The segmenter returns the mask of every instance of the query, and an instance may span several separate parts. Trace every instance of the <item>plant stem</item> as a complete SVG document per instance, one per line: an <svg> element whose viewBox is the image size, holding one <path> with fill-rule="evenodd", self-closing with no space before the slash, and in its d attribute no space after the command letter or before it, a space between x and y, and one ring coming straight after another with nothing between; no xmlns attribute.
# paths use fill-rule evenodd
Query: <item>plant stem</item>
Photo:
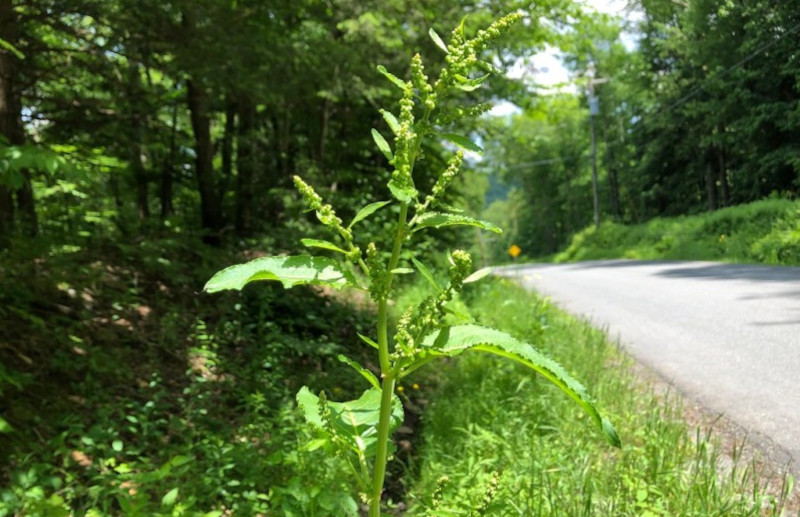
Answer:
<svg viewBox="0 0 800 517"><path fill-rule="evenodd" d="M392 402L395 378L393 374L389 373L383 377L382 386L382 392L380 416L378 427L377 450L373 475L372 497L370 503L369 517L380 517L381 497L385 476L388 454L390 419L392 411Z"/></svg>
<svg viewBox="0 0 800 517"><path fill-rule="evenodd" d="M388 449L390 422L395 378L396 373L392 372L389 356L388 323L388 304L386 299L381 299L378 306L378 340L382 382L381 391L382 391L380 413L378 426L377 451L372 481L373 483L369 517L380 517L381 496L388 458ZM391 256L388 266L388 271L392 270L397 266L407 226L408 208L408 203L402 203L398 220L398 225ZM393 276L390 276L389 283L390 289Z"/></svg>

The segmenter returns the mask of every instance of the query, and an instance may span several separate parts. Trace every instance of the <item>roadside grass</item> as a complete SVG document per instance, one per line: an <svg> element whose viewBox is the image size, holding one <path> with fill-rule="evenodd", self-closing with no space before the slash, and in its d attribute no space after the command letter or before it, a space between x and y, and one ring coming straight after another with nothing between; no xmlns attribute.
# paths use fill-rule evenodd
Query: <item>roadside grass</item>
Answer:
<svg viewBox="0 0 800 517"><path fill-rule="evenodd" d="M624 445L620 451L612 448L592 429L577 406L544 381L507 361L467 355L434 372L428 372L427 387L410 396L431 401L422 415L423 427L415 462L410 465L410 516L435 515L614 516L778 516L790 489L789 478L777 493L767 493L755 466L735 454L732 460L724 457L713 433L691 429L682 419L681 403L677 397L657 395L643 388L630 370L631 361L599 331L552 306L548 300L526 292L507 280L496 279L472 287L465 299L473 317L483 324L499 327L539 346L583 381L619 430Z"/></svg>
<svg viewBox="0 0 800 517"><path fill-rule="evenodd" d="M657 218L638 225L627 225L610 222L603 222L598 229L592 226L575 235L566 249L552 258L556 262L567 262L584 260L621 258L634 259L660 259L705 260L792 265L800 265L800 201L769 199L748 204L740 205L698 215L669 218Z"/></svg>

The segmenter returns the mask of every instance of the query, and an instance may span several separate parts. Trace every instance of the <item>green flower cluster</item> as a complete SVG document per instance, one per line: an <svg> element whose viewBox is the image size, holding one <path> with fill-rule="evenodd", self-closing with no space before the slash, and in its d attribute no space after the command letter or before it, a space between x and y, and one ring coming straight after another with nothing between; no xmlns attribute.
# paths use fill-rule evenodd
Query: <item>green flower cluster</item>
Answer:
<svg viewBox="0 0 800 517"><path fill-rule="evenodd" d="M453 31L448 49L449 53L446 58L447 65L443 70L435 86L435 91L441 91L456 84L459 79L464 79L477 66L484 68L491 72L491 65L480 60L478 56L488 45L492 41L508 30L512 25L524 16L520 13L514 13L503 17L493 23L485 30L480 30L474 38L466 40L463 35L463 28L460 27Z"/></svg>
<svg viewBox="0 0 800 517"><path fill-rule="evenodd" d="M381 260L377 249L374 243L370 241L366 251L366 265L368 269L370 278L369 291L372 299L376 302L387 299L391 288L391 275L386 269L385 265Z"/></svg>
<svg viewBox="0 0 800 517"><path fill-rule="evenodd" d="M457 250L451 254L452 264L449 270L450 282L446 288L437 294L426 298L418 305L418 309L415 314L412 307L406 310L398 322L395 337L395 358L414 358L421 352L416 345L426 336L436 330L441 328L445 313L445 305L453 299L454 294L462 290L464 280L472 271L472 259L468 252Z"/></svg>
<svg viewBox="0 0 800 517"><path fill-rule="evenodd" d="M449 160L447 169L440 175L428 196L426 196L425 203L417 206L417 215L423 212L430 206L435 205L436 202L440 201L452 181L460 170L462 164L464 155L463 150L458 150L454 156Z"/></svg>

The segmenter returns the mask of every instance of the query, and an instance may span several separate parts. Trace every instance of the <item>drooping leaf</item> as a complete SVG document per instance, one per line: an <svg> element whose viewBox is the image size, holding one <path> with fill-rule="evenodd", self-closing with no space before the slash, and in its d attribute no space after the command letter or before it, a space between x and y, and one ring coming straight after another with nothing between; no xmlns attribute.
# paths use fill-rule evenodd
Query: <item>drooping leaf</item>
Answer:
<svg viewBox="0 0 800 517"><path fill-rule="evenodd" d="M381 201L372 203L362 208L355 216L347 228L352 228L356 223L362 220L371 215L378 210L391 203L391 201Z"/></svg>
<svg viewBox="0 0 800 517"><path fill-rule="evenodd" d="M281 282L284 288L290 288L296 285L308 284L329 286L338 289L347 286L357 286L356 282L351 272L345 270L334 260L324 257L300 256L286 256L282 257L262 257L243 264L231 266L216 273L205 285L204 291L211 293L228 289L240 290L250 282L261 280L275 280Z"/></svg>
<svg viewBox="0 0 800 517"><path fill-rule="evenodd" d="M313 239L304 238L300 240L302 244L307 247L325 249L341 253L346 254L346 251L332 243L328 241Z"/></svg>
<svg viewBox="0 0 800 517"><path fill-rule="evenodd" d="M442 133L440 136L446 140L458 146L467 150L472 151L479 154L483 154L483 149L468 138L462 135L455 134L451 133Z"/></svg>
<svg viewBox="0 0 800 517"><path fill-rule="evenodd" d="M446 53L448 54L450 53L446 45L442 39L434 29L430 27L429 31L429 35L435 44Z"/></svg>
<svg viewBox="0 0 800 517"><path fill-rule="evenodd" d="M506 333L495 329L473 325L459 325L442 329L431 334L424 339L423 345L433 348L436 352L449 356L457 355L467 350L483 351L512 359L540 373L574 400L590 415L609 442L616 447L622 446L620 440L612 424L601 416L593 400L581 383L575 379L558 363L540 352L530 344L520 341Z"/></svg>
<svg viewBox="0 0 800 517"><path fill-rule="evenodd" d="M358 334L359 338L367 344L372 347L376 349L376 350L380 348L379 344L370 338L359 333Z"/></svg>
<svg viewBox="0 0 800 517"><path fill-rule="evenodd" d="M385 139L374 127L371 131L374 140L377 146L384 156L390 161L394 158L390 147L388 143Z"/></svg>
<svg viewBox="0 0 800 517"><path fill-rule="evenodd" d="M400 127L399 121L397 119L394 114L386 110L382 109L381 108L380 112L395 136L399 133Z"/></svg>
<svg viewBox="0 0 800 517"><path fill-rule="evenodd" d="M377 70L383 75L389 79L390 81L404 91L407 87L407 83L401 79L392 74L382 65L378 65Z"/></svg>
<svg viewBox="0 0 800 517"><path fill-rule="evenodd" d="M331 413L333 426L337 435L343 438L350 448L355 452L361 452L367 458L375 455L377 443L377 427L380 416L381 390L373 388L364 392L359 399L342 403L327 401L327 406ZM302 410L307 422L327 433L328 431L320 413L319 397L310 392L307 387L303 387L297 394L298 405ZM393 394L392 409L390 420L390 433L402 423L403 417L402 403L397 396Z"/></svg>
<svg viewBox="0 0 800 517"><path fill-rule="evenodd" d="M371 372L355 361L341 354L340 353L337 357L338 360L350 366L366 379L374 388L380 390L380 385L378 379Z"/></svg>
<svg viewBox="0 0 800 517"><path fill-rule="evenodd" d="M478 281L492 273L493 267L487 267L478 270L474 272L466 278L465 278L463 282L464 284L471 283Z"/></svg>
<svg viewBox="0 0 800 517"><path fill-rule="evenodd" d="M423 214L418 218L414 227L414 231L424 228L431 227L437 228L445 226L460 225L474 226L497 233L502 233L501 229L495 225L486 221L482 221L466 216L455 214L450 214L435 212L428 212Z"/></svg>
<svg viewBox="0 0 800 517"><path fill-rule="evenodd" d="M424 264L413 257L410 257L415 266L423 276L434 288L438 292L442 290L438 285L434 277L428 268Z"/></svg>

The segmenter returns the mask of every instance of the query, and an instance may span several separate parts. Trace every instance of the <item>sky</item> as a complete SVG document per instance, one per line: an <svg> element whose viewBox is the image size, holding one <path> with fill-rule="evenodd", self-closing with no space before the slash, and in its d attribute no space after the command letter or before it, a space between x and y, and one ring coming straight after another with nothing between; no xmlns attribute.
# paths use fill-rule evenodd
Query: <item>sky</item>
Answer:
<svg viewBox="0 0 800 517"><path fill-rule="evenodd" d="M577 91L576 86L566 69L562 64L558 49L548 46L544 51L534 56L531 62L526 63L521 61L512 66L508 73L508 77L519 78L533 74L533 79L538 87L542 87L570 91ZM628 20L634 21L641 18L641 13L628 9L628 0L583 0L583 3L598 12L616 15ZM503 116L519 111L519 107L507 102L500 102L489 113L495 116ZM633 48L635 44L635 36L623 33L622 38L623 43L629 48Z"/></svg>

